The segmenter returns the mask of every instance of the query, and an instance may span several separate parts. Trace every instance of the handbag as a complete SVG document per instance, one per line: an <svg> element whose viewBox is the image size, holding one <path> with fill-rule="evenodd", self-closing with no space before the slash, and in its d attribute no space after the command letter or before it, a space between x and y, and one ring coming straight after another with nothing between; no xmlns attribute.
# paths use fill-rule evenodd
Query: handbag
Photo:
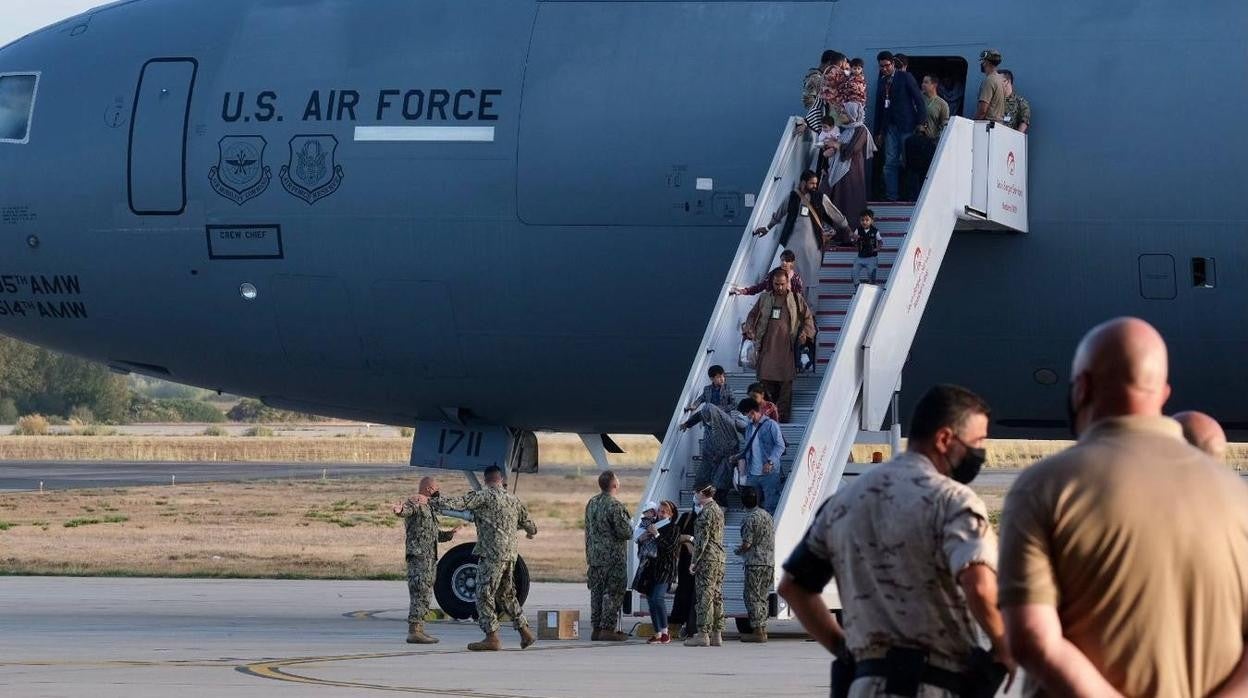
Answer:
<svg viewBox="0 0 1248 698"><path fill-rule="evenodd" d="M739 356L739 366L749 369L755 369L757 362L757 348L754 341L743 336Z"/></svg>
<svg viewBox="0 0 1248 698"><path fill-rule="evenodd" d="M653 587L652 575L650 574L651 562L647 559L643 559L639 565L632 582L632 588L640 594L647 595L652 591Z"/></svg>

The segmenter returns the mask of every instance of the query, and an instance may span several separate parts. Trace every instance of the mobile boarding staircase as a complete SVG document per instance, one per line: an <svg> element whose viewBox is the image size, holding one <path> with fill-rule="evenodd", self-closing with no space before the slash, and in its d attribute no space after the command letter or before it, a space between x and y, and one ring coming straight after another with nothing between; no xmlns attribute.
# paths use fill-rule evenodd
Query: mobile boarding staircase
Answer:
<svg viewBox="0 0 1248 698"><path fill-rule="evenodd" d="M776 513L776 585L782 574L782 565L808 527L821 504L843 481L854 443L890 445L894 453L900 448L901 430L896 410L901 374L953 232L960 223L979 229L1026 231L1026 138L1000 125L954 117L943 132L917 204L876 204L877 224L883 239L876 285L864 283L855 290L851 276L856 250L838 247L825 252L818 280L807 280L806 296L816 315L819 348L816 371L799 373L794 385L791 423L780 425L787 447L780 467L786 478ZM759 238L752 235L786 199L803 170L811 169L817 154L808 136L797 135L795 118L787 124L670 421L642 501L674 500L686 511L691 505L700 451L701 425L682 433L678 426L688 415L684 410L708 383L707 370L715 363L724 366L735 395L743 399L755 373L739 366L740 326L758 297L728 295L732 287L754 284L779 263L778 233ZM741 559L732 553L739 543L743 510L737 493L729 494L724 542L728 561L723 592L726 615L737 618L738 628L747 628ZM770 607L774 617L791 618L788 607L773 592ZM626 608L640 615L646 611L644 598L631 591ZM826 593L831 608L840 608L831 584ZM634 551L629 570L631 579L637 563ZM846 212L853 225L858 212Z"/></svg>

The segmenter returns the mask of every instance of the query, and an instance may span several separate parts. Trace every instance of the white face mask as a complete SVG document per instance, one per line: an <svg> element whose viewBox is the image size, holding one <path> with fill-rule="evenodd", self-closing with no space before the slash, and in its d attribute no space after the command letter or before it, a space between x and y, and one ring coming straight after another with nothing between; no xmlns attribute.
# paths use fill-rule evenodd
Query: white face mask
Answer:
<svg viewBox="0 0 1248 698"><path fill-rule="evenodd" d="M852 72L851 70L845 69L847 70L843 70L843 74L847 77L851 76Z"/></svg>
<svg viewBox="0 0 1248 698"><path fill-rule="evenodd" d="M699 514L702 512L704 505L701 503L695 501L693 508L694 512Z"/></svg>

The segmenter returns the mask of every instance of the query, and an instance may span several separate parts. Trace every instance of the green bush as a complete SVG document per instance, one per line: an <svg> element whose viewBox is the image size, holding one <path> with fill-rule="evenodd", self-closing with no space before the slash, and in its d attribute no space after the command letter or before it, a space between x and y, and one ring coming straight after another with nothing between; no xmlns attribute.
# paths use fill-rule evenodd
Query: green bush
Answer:
<svg viewBox="0 0 1248 698"><path fill-rule="evenodd" d="M323 417L273 408L266 405L259 400L245 398L227 412L227 417L232 421L250 423L280 423L326 421Z"/></svg>
<svg viewBox="0 0 1248 698"><path fill-rule="evenodd" d="M260 425L249 428L245 433L244 431L244 436L249 437L273 437L274 433L273 430L265 426Z"/></svg>
<svg viewBox="0 0 1248 698"><path fill-rule="evenodd" d="M227 431L222 426L213 425L206 428L202 433L203 436L214 437L224 437L228 435Z"/></svg>
<svg viewBox="0 0 1248 698"><path fill-rule="evenodd" d="M17 422L12 434L16 436L43 436L49 434L49 422L47 418L39 414L33 414L21 417Z"/></svg>
<svg viewBox="0 0 1248 698"><path fill-rule="evenodd" d="M410 438L414 436L414 429L411 427L400 427L400 436L404 438Z"/></svg>
<svg viewBox="0 0 1248 698"><path fill-rule="evenodd" d="M8 398L0 399L0 424L15 424L21 415L13 399Z"/></svg>
<svg viewBox="0 0 1248 698"><path fill-rule="evenodd" d="M130 417L133 422L170 422L175 423L188 422L221 423L226 421L225 415L216 407L211 404L197 400L181 398L155 400L139 395L135 395L131 398Z"/></svg>

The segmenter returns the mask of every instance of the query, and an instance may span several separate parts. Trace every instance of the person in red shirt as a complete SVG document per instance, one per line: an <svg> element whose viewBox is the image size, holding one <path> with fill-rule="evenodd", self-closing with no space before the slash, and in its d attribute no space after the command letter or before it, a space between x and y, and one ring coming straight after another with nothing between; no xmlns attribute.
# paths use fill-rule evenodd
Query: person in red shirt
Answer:
<svg viewBox="0 0 1248 698"><path fill-rule="evenodd" d="M748 391L749 396L759 404L760 410L764 417L768 417L779 422L779 414L776 405L766 399L766 394L764 386L760 382L755 382L749 386Z"/></svg>

